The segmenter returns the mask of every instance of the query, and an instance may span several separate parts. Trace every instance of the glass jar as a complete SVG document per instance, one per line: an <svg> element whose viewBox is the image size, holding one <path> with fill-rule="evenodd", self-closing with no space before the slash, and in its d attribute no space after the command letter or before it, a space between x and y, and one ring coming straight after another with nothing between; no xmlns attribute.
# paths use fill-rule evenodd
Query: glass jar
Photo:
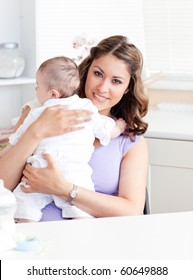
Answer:
<svg viewBox="0 0 193 280"><path fill-rule="evenodd" d="M0 78L16 78L22 75L23 72L25 67L25 60L23 56L22 56L18 47L18 43L14 43L10 42L12 43L1 43L0 46Z"/></svg>

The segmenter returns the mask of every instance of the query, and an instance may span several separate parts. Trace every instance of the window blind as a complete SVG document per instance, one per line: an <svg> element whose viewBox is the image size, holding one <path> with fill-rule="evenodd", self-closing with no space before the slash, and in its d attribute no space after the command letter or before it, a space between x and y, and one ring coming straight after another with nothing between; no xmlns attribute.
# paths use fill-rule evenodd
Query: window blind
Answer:
<svg viewBox="0 0 193 280"><path fill-rule="evenodd" d="M192 78L193 76L193 10L193 1L191 0L143 0L144 18L145 45L146 51L146 60L150 73L162 71L172 77Z"/></svg>

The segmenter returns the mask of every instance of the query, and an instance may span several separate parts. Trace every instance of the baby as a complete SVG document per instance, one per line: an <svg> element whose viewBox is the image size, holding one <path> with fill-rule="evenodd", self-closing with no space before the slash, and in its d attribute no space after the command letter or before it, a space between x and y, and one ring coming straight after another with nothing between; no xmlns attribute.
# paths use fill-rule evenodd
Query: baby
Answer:
<svg viewBox="0 0 193 280"><path fill-rule="evenodd" d="M80 186L94 191L94 186L91 178L92 170L88 163L91 157L94 148L93 144L96 136L100 141L101 145L108 145L110 139L119 136L125 129L125 122L121 119L115 121L111 118L99 114L97 109L89 99L85 98L79 98L77 94L79 86L79 72L76 64L69 58L62 56L49 59L42 63L36 73L36 94L38 101L43 105L31 110L21 126L9 137L9 144L8 149L13 145L15 145L29 125L35 121L47 107L60 104L67 105L67 109L82 109L92 111L92 116L90 121L84 123L84 128L58 136L43 139L35 150L32 156L27 159L28 163L37 168L43 168L47 166L46 160L42 158L42 153L49 153L61 169L66 179L73 184L73 190L75 195L78 187ZM16 222L40 221L42 216L41 209L54 200L55 204L62 209L62 216L65 218L77 218L92 217L91 215L71 204L69 199L65 200L54 195L49 195L37 193L25 193L21 191L20 185L23 184L27 187L29 187L21 181L14 191L17 201L17 209L15 215Z"/></svg>

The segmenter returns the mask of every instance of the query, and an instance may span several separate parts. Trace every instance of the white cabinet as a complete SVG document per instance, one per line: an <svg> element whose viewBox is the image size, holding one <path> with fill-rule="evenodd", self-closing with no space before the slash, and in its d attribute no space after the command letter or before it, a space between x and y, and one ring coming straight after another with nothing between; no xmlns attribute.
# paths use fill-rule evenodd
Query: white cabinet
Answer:
<svg viewBox="0 0 193 280"><path fill-rule="evenodd" d="M149 152L149 169L148 186L150 201L151 213L165 213L170 212L189 211L193 211L193 141L182 141L166 139L146 138L147 140Z"/></svg>
<svg viewBox="0 0 193 280"><path fill-rule="evenodd" d="M35 81L34 79L26 78L19 79L3 80L5 79L0 80L0 128L10 127L11 125L11 119L18 116L20 113L21 106L29 100L34 98L34 85Z"/></svg>
<svg viewBox="0 0 193 280"><path fill-rule="evenodd" d="M19 115L21 106L27 101L34 98L35 70L36 66L35 47L35 42L34 38L35 34L33 31L34 27L34 1L14 0L1 0L0 7L0 26L1 42L17 42L26 60L26 65L25 70L22 77L14 79L0 79L0 128L10 127L11 123L11 119ZM25 17L23 17L23 13L25 13Z"/></svg>

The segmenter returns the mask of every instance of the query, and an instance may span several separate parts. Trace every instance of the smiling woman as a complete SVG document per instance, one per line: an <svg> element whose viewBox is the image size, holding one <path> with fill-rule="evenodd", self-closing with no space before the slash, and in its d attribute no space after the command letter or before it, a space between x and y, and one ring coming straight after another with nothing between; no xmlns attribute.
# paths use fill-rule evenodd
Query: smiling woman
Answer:
<svg viewBox="0 0 193 280"><path fill-rule="evenodd" d="M118 58L110 54L105 56L95 59L91 65L88 72L87 80L85 86L85 90L87 93L87 98L91 99L94 105L96 105L99 111L104 114L111 116L110 109L122 99L123 95L127 92L130 79L130 74L128 73L127 66L124 61L118 63L118 67L116 69ZM122 95L119 93L122 92Z"/></svg>
<svg viewBox="0 0 193 280"><path fill-rule="evenodd" d="M141 52L136 47L136 46L129 42L125 36L112 36L103 40L95 47L91 48L89 56L79 65L80 73L80 91L79 95L82 97L89 97L98 108L99 111L109 116L113 116L116 118L123 118L128 124L129 132L134 131L137 133L143 133L143 131L147 129L147 124L142 121L141 116L143 117L147 112L147 97L145 94L141 78L141 74L143 67L143 58Z"/></svg>
<svg viewBox="0 0 193 280"><path fill-rule="evenodd" d="M147 111L148 100L145 94L141 77L143 62L141 53L137 47L128 41L125 36L115 35L104 39L91 49L89 56L79 65L79 72L81 81L79 91L80 97L90 99L104 117L110 117L114 119L122 118L126 124L126 128L122 135L111 140L107 146L99 145L98 139L95 139L94 144L95 149L90 160L89 164L93 171L92 176L95 191L88 190L83 184L76 186L76 197L73 196L74 190L74 183L65 176L57 164L49 154L43 156L47 161L47 167L43 168L36 168L28 164L24 168L22 181L28 184L28 188L22 187L23 192L28 193L41 192L49 195L52 194L68 201L69 197L73 206L75 206L95 217L125 216L130 215L139 215L143 214L145 199L148 160L147 155L147 148L145 140L143 136L147 128L147 123L142 120ZM60 107L47 108L40 116L25 132L20 139L1 159L0 176L3 176L7 186L14 190L15 184L20 177L24 166L26 157L32 154L37 145L43 138L63 134L69 131L69 127L73 128L73 124L77 124L77 113ZM61 219L61 210L51 203L43 211L43 215L42 220L49 220L51 215L46 210L52 211L51 219ZM74 119L73 123L71 120L72 116Z"/></svg>

